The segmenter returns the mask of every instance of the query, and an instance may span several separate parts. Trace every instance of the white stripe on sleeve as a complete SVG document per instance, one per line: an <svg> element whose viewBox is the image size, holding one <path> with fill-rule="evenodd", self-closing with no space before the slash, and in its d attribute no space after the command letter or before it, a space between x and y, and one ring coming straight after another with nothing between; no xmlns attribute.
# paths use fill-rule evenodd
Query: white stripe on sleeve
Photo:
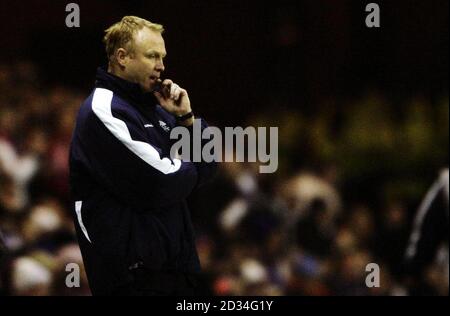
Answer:
<svg viewBox="0 0 450 316"><path fill-rule="evenodd" d="M94 93L92 104L92 108L95 114L113 135L135 154L151 166L161 172L165 174L173 173L179 170L181 166L181 160L177 159L173 159L173 165L171 160L167 158L161 158L157 150L149 144L145 142L137 141L132 139L126 124L125 122L113 116L111 110L111 104L113 96L113 92L109 90L101 88L97 88Z"/></svg>
<svg viewBox="0 0 450 316"><path fill-rule="evenodd" d="M85 236L90 243L92 243L88 235L87 230L83 223L81 214L82 202L83 201L76 201L75 204L75 209L78 221L82 231Z"/></svg>
<svg viewBox="0 0 450 316"><path fill-rule="evenodd" d="M420 206L417 214L414 220L413 231L410 237L409 243L406 252L406 258L409 259L413 258L416 254L417 250L417 245L421 237L421 228L427 213L430 209L431 205L437 196L440 190L442 189L443 185L440 181L436 181L429 190L426 195Z"/></svg>

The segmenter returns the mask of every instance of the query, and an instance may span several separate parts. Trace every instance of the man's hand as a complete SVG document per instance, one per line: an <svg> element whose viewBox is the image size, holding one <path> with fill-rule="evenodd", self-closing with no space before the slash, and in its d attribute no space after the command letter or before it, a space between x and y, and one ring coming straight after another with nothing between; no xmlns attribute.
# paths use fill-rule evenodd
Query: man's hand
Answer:
<svg viewBox="0 0 450 316"><path fill-rule="evenodd" d="M167 79L162 82L162 87L161 92L156 91L154 94L160 104L165 110L174 115L178 117L186 114L192 111L188 94L186 90L181 88L170 80ZM183 122L183 125L190 126L193 122L193 117Z"/></svg>

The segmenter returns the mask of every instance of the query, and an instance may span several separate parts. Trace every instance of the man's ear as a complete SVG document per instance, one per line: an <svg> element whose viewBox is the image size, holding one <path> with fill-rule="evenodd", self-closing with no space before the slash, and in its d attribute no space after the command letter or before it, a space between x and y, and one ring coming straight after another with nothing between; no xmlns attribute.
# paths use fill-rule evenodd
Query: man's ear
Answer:
<svg viewBox="0 0 450 316"><path fill-rule="evenodd" d="M118 48L115 54L116 60L119 65L123 67L128 63L129 55L129 53L123 48Z"/></svg>

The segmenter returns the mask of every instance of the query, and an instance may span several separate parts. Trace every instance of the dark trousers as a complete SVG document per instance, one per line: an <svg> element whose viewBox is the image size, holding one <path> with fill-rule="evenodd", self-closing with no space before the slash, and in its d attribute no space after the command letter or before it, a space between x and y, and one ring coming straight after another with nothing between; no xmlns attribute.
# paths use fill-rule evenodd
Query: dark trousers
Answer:
<svg viewBox="0 0 450 316"><path fill-rule="evenodd" d="M134 282L118 288L113 291L112 295L119 296L192 296L197 294L197 278L194 274L189 274L176 271L153 271L141 267L136 269L132 270Z"/></svg>

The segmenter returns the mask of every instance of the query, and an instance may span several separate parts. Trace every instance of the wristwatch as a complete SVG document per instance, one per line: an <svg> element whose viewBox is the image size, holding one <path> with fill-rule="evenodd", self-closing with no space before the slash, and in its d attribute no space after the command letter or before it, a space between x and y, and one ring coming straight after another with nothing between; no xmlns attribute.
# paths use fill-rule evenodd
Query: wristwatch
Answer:
<svg viewBox="0 0 450 316"><path fill-rule="evenodd" d="M182 122L194 116L194 114L192 111L186 114L181 116L177 116L176 118L178 122Z"/></svg>

